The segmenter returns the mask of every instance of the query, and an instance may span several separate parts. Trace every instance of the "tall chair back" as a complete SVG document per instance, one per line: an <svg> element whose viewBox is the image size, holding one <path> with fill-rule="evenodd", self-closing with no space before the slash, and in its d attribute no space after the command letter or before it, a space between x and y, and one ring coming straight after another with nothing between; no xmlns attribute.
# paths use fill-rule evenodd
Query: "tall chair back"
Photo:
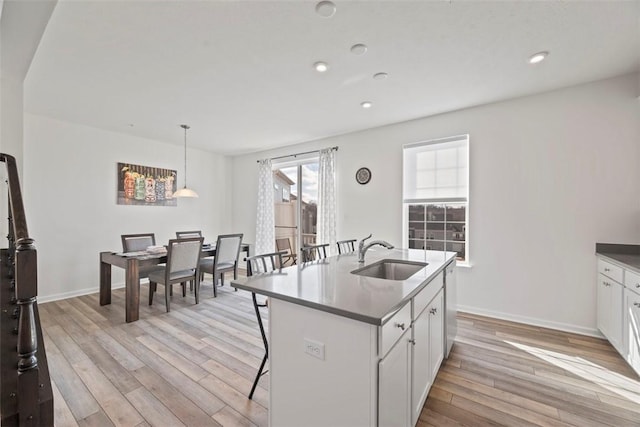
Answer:
<svg viewBox="0 0 640 427"><path fill-rule="evenodd" d="M355 239L351 239L349 240L344 240L338 241L336 242L338 250L338 254L343 254L355 252L355 243L358 241Z"/></svg>
<svg viewBox="0 0 640 427"><path fill-rule="evenodd" d="M217 282L219 277L222 285L224 285L224 272L233 271L234 275L234 279L237 279L238 264L243 235L242 233L235 234L219 235L217 239L215 256L212 261L208 258L202 259L201 266L202 271L213 275L213 284L214 296L217 296Z"/></svg>
<svg viewBox="0 0 640 427"><path fill-rule="evenodd" d="M150 287L149 294L149 305L152 305L153 297L158 283L165 285L165 299L166 311L170 312L170 297L173 284L181 282L183 297L186 296L186 292L185 285L187 281L195 281L195 299L196 305L199 301L199 291L200 285L199 272L199 268L203 239L202 237L192 237L194 238L176 239L169 240L167 252L167 262L165 267L158 271L154 271L149 274Z"/></svg>
<svg viewBox="0 0 640 427"><path fill-rule="evenodd" d="M316 245L306 246L301 248L302 258L302 262L307 262L312 261L316 259L323 259L327 257L326 248L328 248L330 244L320 244Z"/></svg>
<svg viewBox="0 0 640 427"><path fill-rule="evenodd" d="M181 239L185 238L198 237L202 237L202 233L199 229L194 231L180 231L176 232L176 238Z"/></svg>
<svg viewBox="0 0 640 427"><path fill-rule="evenodd" d="M122 242L123 252L129 252L142 251L146 250L150 246L155 246L155 233L142 233L140 234L133 234L121 235Z"/></svg>
<svg viewBox="0 0 640 427"><path fill-rule="evenodd" d="M243 236L242 232L238 234L219 235L217 241L215 259L218 265L229 264L229 263L236 264L238 261Z"/></svg>
<svg viewBox="0 0 640 427"><path fill-rule="evenodd" d="M279 252L276 252L252 256L245 258L247 265L247 276L251 276L255 274L263 273L276 270L281 267L283 263L282 258L286 253L284 250Z"/></svg>
<svg viewBox="0 0 640 427"><path fill-rule="evenodd" d="M190 276L198 268L201 253L203 237L195 237L193 238L173 239L169 241L167 256L167 276L169 277L188 272Z"/></svg>

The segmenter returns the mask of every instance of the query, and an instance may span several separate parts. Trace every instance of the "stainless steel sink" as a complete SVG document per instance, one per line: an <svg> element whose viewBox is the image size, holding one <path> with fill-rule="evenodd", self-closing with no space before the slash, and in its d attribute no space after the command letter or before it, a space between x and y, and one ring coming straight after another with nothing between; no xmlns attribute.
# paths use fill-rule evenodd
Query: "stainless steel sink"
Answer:
<svg viewBox="0 0 640 427"><path fill-rule="evenodd" d="M401 281L409 278L423 268L429 264L426 263L401 260L385 259L350 272L353 274L369 277Z"/></svg>

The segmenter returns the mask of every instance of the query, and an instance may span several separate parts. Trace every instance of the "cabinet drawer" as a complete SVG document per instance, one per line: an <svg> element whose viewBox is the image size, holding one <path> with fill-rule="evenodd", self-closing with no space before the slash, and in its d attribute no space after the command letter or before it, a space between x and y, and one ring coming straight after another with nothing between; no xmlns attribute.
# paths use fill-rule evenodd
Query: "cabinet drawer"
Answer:
<svg viewBox="0 0 640 427"><path fill-rule="evenodd" d="M380 337L379 341L380 345L380 352L379 357L382 358L391 348L404 332L404 331L409 329L411 325L411 304L407 303L383 325L380 328Z"/></svg>
<svg viewBox="0 0 640 427"><path fill-rule="evenodd" d="M443 286L444 282L444 275L442 271L413 298L414 304L413 319L415 320L420 314L424 310L434 297Z"/></svg>
<svg viewBox="0 0 640 427"><path fill-rule="evenodd" d="M620 267L601 259L598 259L598 272L618 282L619 283L623 283L623 269Z"/></svg>
<svg viewBox="0 0 640 427"><path fill-rule="evenodd" d="M635 292L640 293L640 274L633 272L629 270L625 270L625 279L624 283L626 287L634 291Z"/></svg>

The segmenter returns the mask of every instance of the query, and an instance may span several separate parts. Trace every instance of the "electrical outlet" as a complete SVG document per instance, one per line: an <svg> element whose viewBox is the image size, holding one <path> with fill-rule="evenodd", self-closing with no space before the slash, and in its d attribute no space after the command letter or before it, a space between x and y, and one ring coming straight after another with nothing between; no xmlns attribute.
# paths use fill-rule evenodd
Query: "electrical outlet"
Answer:
<svg viewBox="0 0 640 427"><path fill-rule="evenodd" d="M311 340L304 338L304 349L306 353L319 359L324 361L324 344L322 343Z"/></svg>

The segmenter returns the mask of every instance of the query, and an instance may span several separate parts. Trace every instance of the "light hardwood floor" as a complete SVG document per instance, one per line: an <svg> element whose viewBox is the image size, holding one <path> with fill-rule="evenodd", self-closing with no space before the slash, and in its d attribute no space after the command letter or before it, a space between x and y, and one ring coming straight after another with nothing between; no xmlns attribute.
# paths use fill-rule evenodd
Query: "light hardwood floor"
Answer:
<svg viewBox="0 0 640 427"><path fill-rule="evenodd" d="M203 284L201 303L194 306L192 296L182 297L177 286L169 314L164 311L162 287L152 306L142 303L139 322L124 323L124 289L114 290L111 305L100 307L97 294L42 304L40 310L55 398L56 426L209 426L268 426L268 378L263 376L251 402L246 397L264 352L249 294L242 291L235 292L227 286L219 289L218 298L213 298L211 282ZM459 333L450 358L444 362L420 417L418 426L492 425L519 426L540 425L559 426L640 426L640 380L606 341L478 316L459 314ZM146 301L148 287L142 285L141 300Z"/></svg>

